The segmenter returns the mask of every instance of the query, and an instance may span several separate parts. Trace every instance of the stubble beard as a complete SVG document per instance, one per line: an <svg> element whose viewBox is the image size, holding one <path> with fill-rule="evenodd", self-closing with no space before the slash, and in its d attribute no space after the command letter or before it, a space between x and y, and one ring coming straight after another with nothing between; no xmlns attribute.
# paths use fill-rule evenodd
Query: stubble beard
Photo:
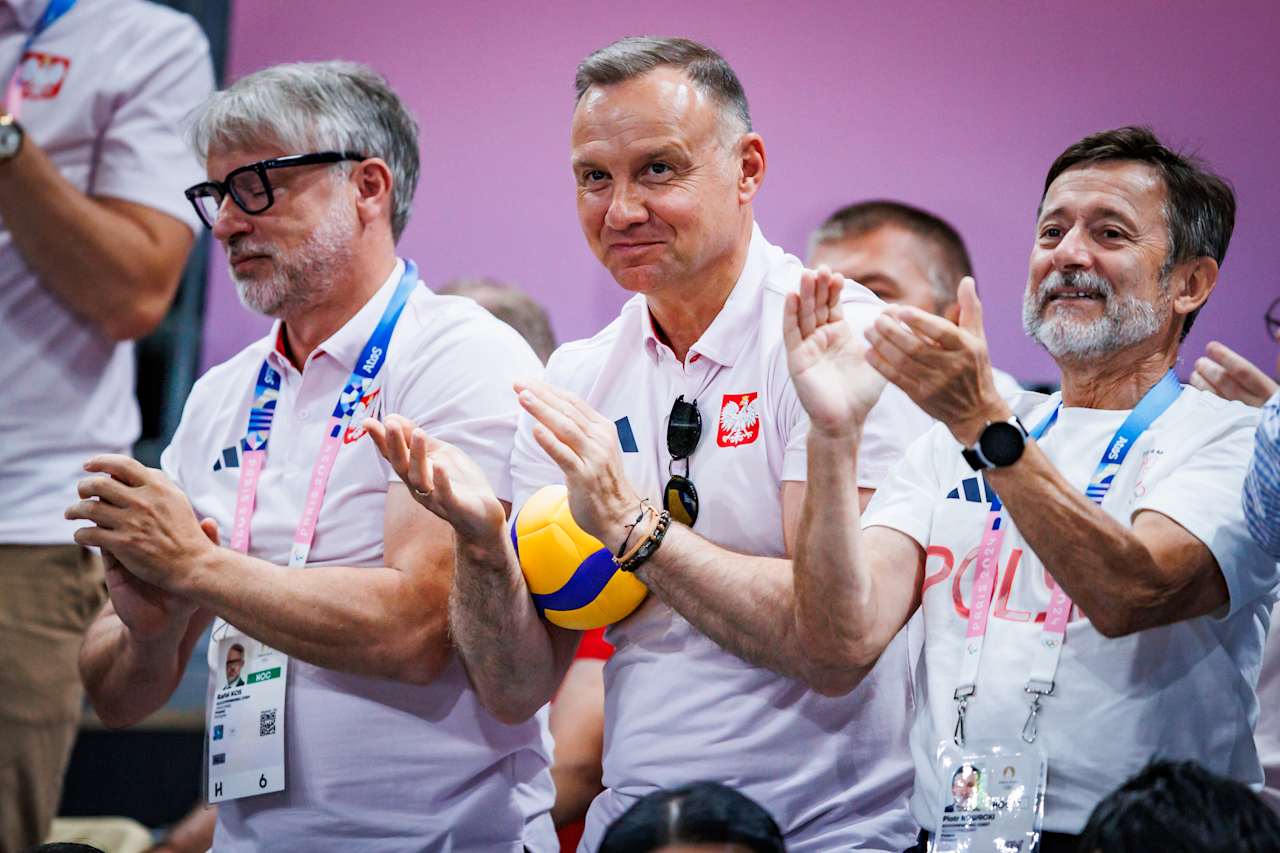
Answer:
<svg viewBox="0 0 1280 853"><path fill-rule="evenodd" d="M349 206L337 204L296 249L287 256L270 252L271 246L242 245L236 248L244 252L262 251L272 256L273 268L268 275L260 277L238 277L232 268L231 273L240 303L251 311L273 317L282 317L323 301L332 291L350 262L352 254L351 242L357 223L354 212Z"/></svg>

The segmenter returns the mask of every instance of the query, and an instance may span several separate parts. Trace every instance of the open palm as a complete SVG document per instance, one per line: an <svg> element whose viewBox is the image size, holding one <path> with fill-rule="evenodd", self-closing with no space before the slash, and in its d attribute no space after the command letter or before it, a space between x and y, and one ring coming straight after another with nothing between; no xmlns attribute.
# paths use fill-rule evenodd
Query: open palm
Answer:
<svg viewBox="0 0 1280 853"><path fill-rule="evenodd" d="M788 295L784 313L784 333L789 371L798 396L814 428L830 433L839 433L861 425L884 389L886 381L865 359L863 347L855 338L845 320L839 302L844 279L825 268L814 271L807 270L802 274L799 292Z"/></svg>

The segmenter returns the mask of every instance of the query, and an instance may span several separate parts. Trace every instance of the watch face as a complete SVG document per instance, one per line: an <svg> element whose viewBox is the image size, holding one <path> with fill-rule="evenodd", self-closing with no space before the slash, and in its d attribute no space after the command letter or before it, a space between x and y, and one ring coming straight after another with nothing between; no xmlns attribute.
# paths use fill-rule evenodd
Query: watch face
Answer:
<svg viewBox="0 0 1280 853"><path fill-rule="evenodd" d="M0 160L5 160L14 155L20 146L22 141L22 133L20 129L14 125L6 123L7 124L0 124Z"/></svg>
<svg viewBox="0 0 1280 853"><path fill-rule="evenodd" d="M997 467L1010 466L1019 459L1025 447L1025 439L1021 431L1014 425L1006 422L994 422L986 427L980 437L979 446L984 457Z"/></svg>

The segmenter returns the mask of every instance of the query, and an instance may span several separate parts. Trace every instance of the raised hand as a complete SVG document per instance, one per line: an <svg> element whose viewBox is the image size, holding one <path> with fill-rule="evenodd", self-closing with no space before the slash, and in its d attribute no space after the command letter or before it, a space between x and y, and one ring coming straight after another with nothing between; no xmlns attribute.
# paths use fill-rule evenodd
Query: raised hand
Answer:
<svg viewBox="0 0 1280 853"><path fill-rule="evenodd" d="M1254 406L1262 406L1280 387L1277 382L1247 360L1219 342L1213 341L1207 345L1204 356L1196 360L1190 384L1198 388L1215 394L1225 399L1239 401Z"/></svg>
<svg viewBox="0 0 1280 853"><path fill-rule="evenodd" d="M825 267L802 272L799 290L787 296L784 307L783 329L788 366L797 395L809 415L812 429L837 436L859 428L883 391L887 380L866 362L865 345L856 339L845 321L839 302L844 282L842 277Z"/></svg>
<svg viewBox="0 0 1280 853"><path fill-rule="evenodd" d="M987 423L1012 417L1012 412L995 389L983 326L981 305L977 297L974 280L967 276L960 281L957 297L960 311L957 324L908 305L892 305L867 329L866 336L871 345L866 358L876 369L901 389L926 413L947 425L957 440L967 446L975 442Z"/></svg>
<svg viewBox="0 0 1280 853"><path fill-rule="evenodd" d="M506 513L482 470L461 449L432 438L406 418L392 414L382 422L369 418L363 423L375 444L408 488L418 503L451 525L459 536L470 541L483 541L504 536Z"/></svg>
<svg viewBox="0 0 1280 853"><path fill-rule="evenodd" d="M102 551L108 590L113 609L131 633L141 640L153 639L173 630L184 630L197 605L187 599L146 582L133 575L108 551ZM201 529L213 544L219 544L219 531L215 521L207 518L200 522Z"/></svg>
<svg viewBox="0 0 1280 853"><path fill-rule="evenodd" d="M532 432L536 441L564 473L572 516L582 529L594 536L616 553L627 533L626 526L635 520L640 502L639 494L626 478L616 426L574 395L541 382L516 383L520 404L537 421Z"/></svg>

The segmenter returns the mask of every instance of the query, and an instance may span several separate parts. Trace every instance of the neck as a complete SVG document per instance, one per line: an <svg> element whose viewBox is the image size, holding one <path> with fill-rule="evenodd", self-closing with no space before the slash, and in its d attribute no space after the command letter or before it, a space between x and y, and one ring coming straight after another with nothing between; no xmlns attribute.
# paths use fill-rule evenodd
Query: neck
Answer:
<svg viewBox="0 0 1280 853"><path fill-rule="evenodd" d="M749 217L745 223L746 232L736 241L731 251L719 262L695 280L646 295L646 303L651 314L658 336L669 346L680 361L684 361L689 350L706 331L721 311L744 269L750 244L752 221Z"/></svg>
<svg viewBox="0 0 1280 853"><path fill-rule="evenodd" d="M1089 363L1060 362L1062 374L1062 401L1064 406L1116 410L1133 409L1146 393L1166 374L1176 361L1177 349L1169 349L1155 349L1145 352L1134 352L1132 348L1116 353L1112 353Z"/></svg>
<svg viewBox="0 0 1280 853"><path fill-rule="evenodd" d="M295 368L301 371L311 353L322 343L344 326L373 297L390 274L397 260L393 254L376 262L367 264L335 279L318 299L282 317L285 335L286 355Z"/></svg>

